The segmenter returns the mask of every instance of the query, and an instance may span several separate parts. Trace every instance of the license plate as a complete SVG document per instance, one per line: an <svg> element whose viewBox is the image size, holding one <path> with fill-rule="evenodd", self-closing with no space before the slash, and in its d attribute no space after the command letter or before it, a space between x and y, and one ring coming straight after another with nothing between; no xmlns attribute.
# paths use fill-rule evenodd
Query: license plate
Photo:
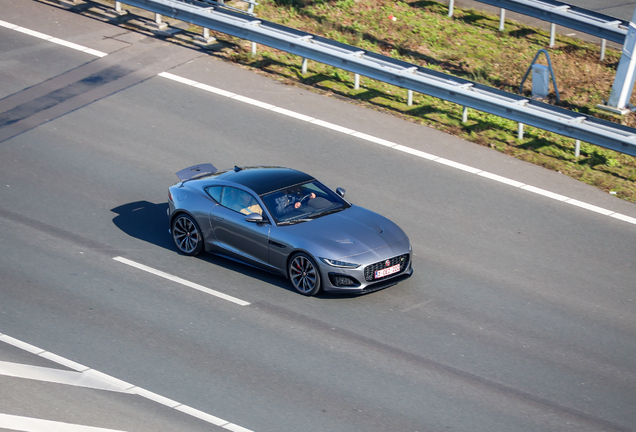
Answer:
<svg viewBox="0 0 636 432"><path fill-rule="evenodd" d="M374 279L375 278L376 279L390 275L396 273L400 271L400 264L396 264L396 265L379 270L375 271Z"/></svg>

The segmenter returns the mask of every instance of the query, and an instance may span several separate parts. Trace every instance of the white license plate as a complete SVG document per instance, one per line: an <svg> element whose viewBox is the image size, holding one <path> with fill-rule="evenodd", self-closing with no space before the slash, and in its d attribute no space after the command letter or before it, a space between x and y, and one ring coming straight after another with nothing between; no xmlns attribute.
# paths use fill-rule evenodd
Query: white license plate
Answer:
<svg viewBox="0 0 636 432"><path fill-rule="evenodd" d="M376 279L390 275L396 273L400 271L400 264L396 264L396 265L379 270L375 271L374 279L375 278Z"/></svg>

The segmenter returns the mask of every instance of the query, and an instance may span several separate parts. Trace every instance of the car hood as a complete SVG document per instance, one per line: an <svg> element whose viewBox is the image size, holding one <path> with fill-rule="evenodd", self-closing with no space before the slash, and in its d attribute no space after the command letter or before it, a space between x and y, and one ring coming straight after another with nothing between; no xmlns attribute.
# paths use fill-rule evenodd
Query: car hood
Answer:
<svg viewBox="0 0 636 432"><path fill-rule="evenodd" d="M345 210L318 218L304 223L287 227L293 229L295 235L303 239L303 243L308 243L305 247L314 254L319 253L323 256L334 259L343 259L366 253L401 241L407 238L406 234L394 223L388 219L376 213L358 206L353 206Z"/></svg>

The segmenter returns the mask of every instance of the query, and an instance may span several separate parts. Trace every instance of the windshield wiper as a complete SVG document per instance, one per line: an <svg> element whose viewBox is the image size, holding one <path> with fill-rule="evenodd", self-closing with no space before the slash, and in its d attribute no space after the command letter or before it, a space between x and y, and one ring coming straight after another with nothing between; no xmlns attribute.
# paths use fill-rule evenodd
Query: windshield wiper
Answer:
<svg viewBox="0 0 636 432"><path fill-rule="evenodd" d="M344 207L341 207L333 209L324 211L311 216L313 219L324 216L330 214L338 212L344 210Z"/></svg>
<svg viewBox="0 0 636 432"><path fill-rule="evenodd" d="M291 225L304 222L308 222L312 220L313 219L303 218L301 219L296 219L280 222L279 221L278 226L287 225Z"/></svg>

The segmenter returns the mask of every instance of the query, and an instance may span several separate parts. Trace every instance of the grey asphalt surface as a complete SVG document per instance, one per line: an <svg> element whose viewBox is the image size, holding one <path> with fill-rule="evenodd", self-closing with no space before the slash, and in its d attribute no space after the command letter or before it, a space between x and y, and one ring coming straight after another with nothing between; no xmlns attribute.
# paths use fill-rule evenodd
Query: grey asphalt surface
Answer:
<svg viewBox="0 0 636 432"><path fill-rule="evenodd" d="M48 121L30 104L25 120L1 127L0 200L0 331L83 364L255 431L636 431L636 399L635 226L236 101L156 77L149 72L160 69L502 175L635 217L636 207L573 180L430 129L281 84L186 48L180 48L40 3L0 1L3 20L119 55L128 74L49 107ZM166 188L176 180L173 172L195 163L209 161L220 167L254 164L290 165L315 175L331 187L344 186L351 201L389 216L410 235L415 251L415 276L399 285L368 296L304 298L293 293L283 279L215 257L187 258L174 252L165 222ZM109 69L108 56L100 60L0 27L0 93L0 115L14 112L16 98L28 103L33 92L49 96L86 68ZM252 303L243 308L126 266L111 259L120 255ZM7 410L5 388L0 385L0 411ZM159 52L171 56L172 64L166 67Z"/></svg>

